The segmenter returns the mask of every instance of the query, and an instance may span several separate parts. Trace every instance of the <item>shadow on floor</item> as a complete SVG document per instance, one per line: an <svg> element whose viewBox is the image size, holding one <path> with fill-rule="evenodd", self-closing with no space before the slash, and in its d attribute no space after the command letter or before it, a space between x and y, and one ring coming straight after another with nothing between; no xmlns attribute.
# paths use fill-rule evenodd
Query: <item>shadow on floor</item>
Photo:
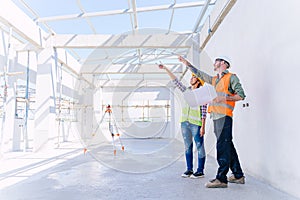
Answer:
<svg viewBox="0 0 300 200"><path fill-rule="evenodd" d="M115 168L111 168L105 165L95 158L94 152L83 153L82 148L77 147L75 148L62 148L57 150L51 154L47 153L39 154L30 153L22 156L12 156L1 161L2 165L0 172L0 200L7 200L98 200L109 199L113 200L120 199L124 200L141 199L170 199L174 200L185 199L212 199L216 200L220 199L225 200L235 199L252 200L296 200L296 199L269 186L251 177L246 175L246 185L229 184L229 187L225 189L208 189L203 186L207 181L215 176L217 165L214 158L207 157L205 173L205 177L199 179L181 178L181 173L186 170L183 155L173 162L160 168L147 173L137 173L120 171ZM145 156L142 161L148 160L150 163L152 158ZM110 154L111 159L118 161L118 158ZM120 164L129 164L125 162L117 162ZM153 159L153 162L158 162L160 160Z"/></svg>

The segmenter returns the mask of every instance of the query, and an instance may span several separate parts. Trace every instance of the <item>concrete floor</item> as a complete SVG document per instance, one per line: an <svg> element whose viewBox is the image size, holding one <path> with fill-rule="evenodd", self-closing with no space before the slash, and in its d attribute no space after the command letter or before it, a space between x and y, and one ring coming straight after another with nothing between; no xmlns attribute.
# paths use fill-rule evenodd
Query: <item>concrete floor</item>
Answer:
<svg viewBox="0 0 300 200"><path fill-rule="evenodd" d="M124 141L125 145L125 152L117 151L117 155L113 156L111 149L104 145L95 147L86 154L84 154L82 145L78 142L71 142L63 143L59 148L46 148L37 153L25 152L17 152L7 153L1 158L0 177L0 200L79 200L120 199L124 200L141 199L170 199L174 200L179 199L215 199L227 200L231 199L256 200L294 200L298 199L279 191L264 183L246 174L246 185L229 184L229 187L225 189L210 189L203 187L207 181L215 176L217 165L214 158L208 157L206 162L205 177L200 179L181 178L181 174L185 169L184 157L175 151L170 158L167 151L174 152L175 145L183 145L172 141L138 140ZM137 149L146 149L152 145L156 145L160 149L159 154L145 152L138 154ZM135 145L140 148L134 148ZM161 148L163 146L169 148Z"/></svg>

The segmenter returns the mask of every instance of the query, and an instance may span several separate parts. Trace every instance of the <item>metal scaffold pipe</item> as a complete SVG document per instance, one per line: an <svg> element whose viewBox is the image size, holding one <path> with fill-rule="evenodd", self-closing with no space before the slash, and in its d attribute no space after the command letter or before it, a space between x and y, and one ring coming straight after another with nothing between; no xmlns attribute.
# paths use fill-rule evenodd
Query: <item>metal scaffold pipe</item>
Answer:
<svg viewBox="0 0 300 200"><path fill-rule="evenodd" d="M29 79L30 57L30 51L28 51L27 54L27 61L26 78L26 84L25 101L25 111L24 128L23 136L24 144L24 150L25 152L28 147L28 117L29 103Z"/></svg>
<svg viewBox="0 0 300 200"><path fill-rule="evenodd" d="M10 26L9 31L8 42L6 56L6 65L3 66L3 76L4 82L3 95L3 99L2 116L2 124L1 128L0 145L0 152L1 154L3 150L4 140L5 123L6 115L6 106L7 94L7 90L8 84L7 86L8 78L7 74L10 63L9 56L10 58L11 39L12 33L12 29Z"/></svg>

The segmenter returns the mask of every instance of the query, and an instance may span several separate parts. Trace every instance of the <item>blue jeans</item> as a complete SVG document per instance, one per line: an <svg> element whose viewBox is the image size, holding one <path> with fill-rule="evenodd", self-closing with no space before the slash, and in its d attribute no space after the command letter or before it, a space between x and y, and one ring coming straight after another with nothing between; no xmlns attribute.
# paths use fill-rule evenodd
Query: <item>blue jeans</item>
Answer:
<svg viewBox="0 0 300 200"><path fill-rule="evenodd" d="M228 116L215 120L213 120L214 122L214 131L217 138L217 161L219 166L216 178L222 182L227 183L227 174L230 168L235 177L236 178L240 178L244 175L242 170L240 164L236 150L232 141L232 118Z"/></svg>
<svg viewBox="0 0 300 200"><path fill-rule="evenodd" d="M186 121L181 123L181 127L185 148L185 155L187 167L187 170L193 171L193 137L197 148L198 158L198 165L197 172L203 172L205 163L206 155L204 147L204 137L200 137L200 130L201 126L195 125Z"/></svg>

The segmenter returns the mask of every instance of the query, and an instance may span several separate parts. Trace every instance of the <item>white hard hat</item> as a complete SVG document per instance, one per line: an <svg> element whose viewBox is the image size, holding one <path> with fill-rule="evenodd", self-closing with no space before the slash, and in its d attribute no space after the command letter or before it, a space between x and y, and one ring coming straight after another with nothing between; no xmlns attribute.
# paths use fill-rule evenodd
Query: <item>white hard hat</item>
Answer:
<svg viewBox="0 0 300 200"><path fill-rule="evenodd" d="M219 56L215 58L215 60L218 59L225 60L223 61L227 62L229 68L231 66L231 62L230 58L229 58L226 56Z"/></svg>

